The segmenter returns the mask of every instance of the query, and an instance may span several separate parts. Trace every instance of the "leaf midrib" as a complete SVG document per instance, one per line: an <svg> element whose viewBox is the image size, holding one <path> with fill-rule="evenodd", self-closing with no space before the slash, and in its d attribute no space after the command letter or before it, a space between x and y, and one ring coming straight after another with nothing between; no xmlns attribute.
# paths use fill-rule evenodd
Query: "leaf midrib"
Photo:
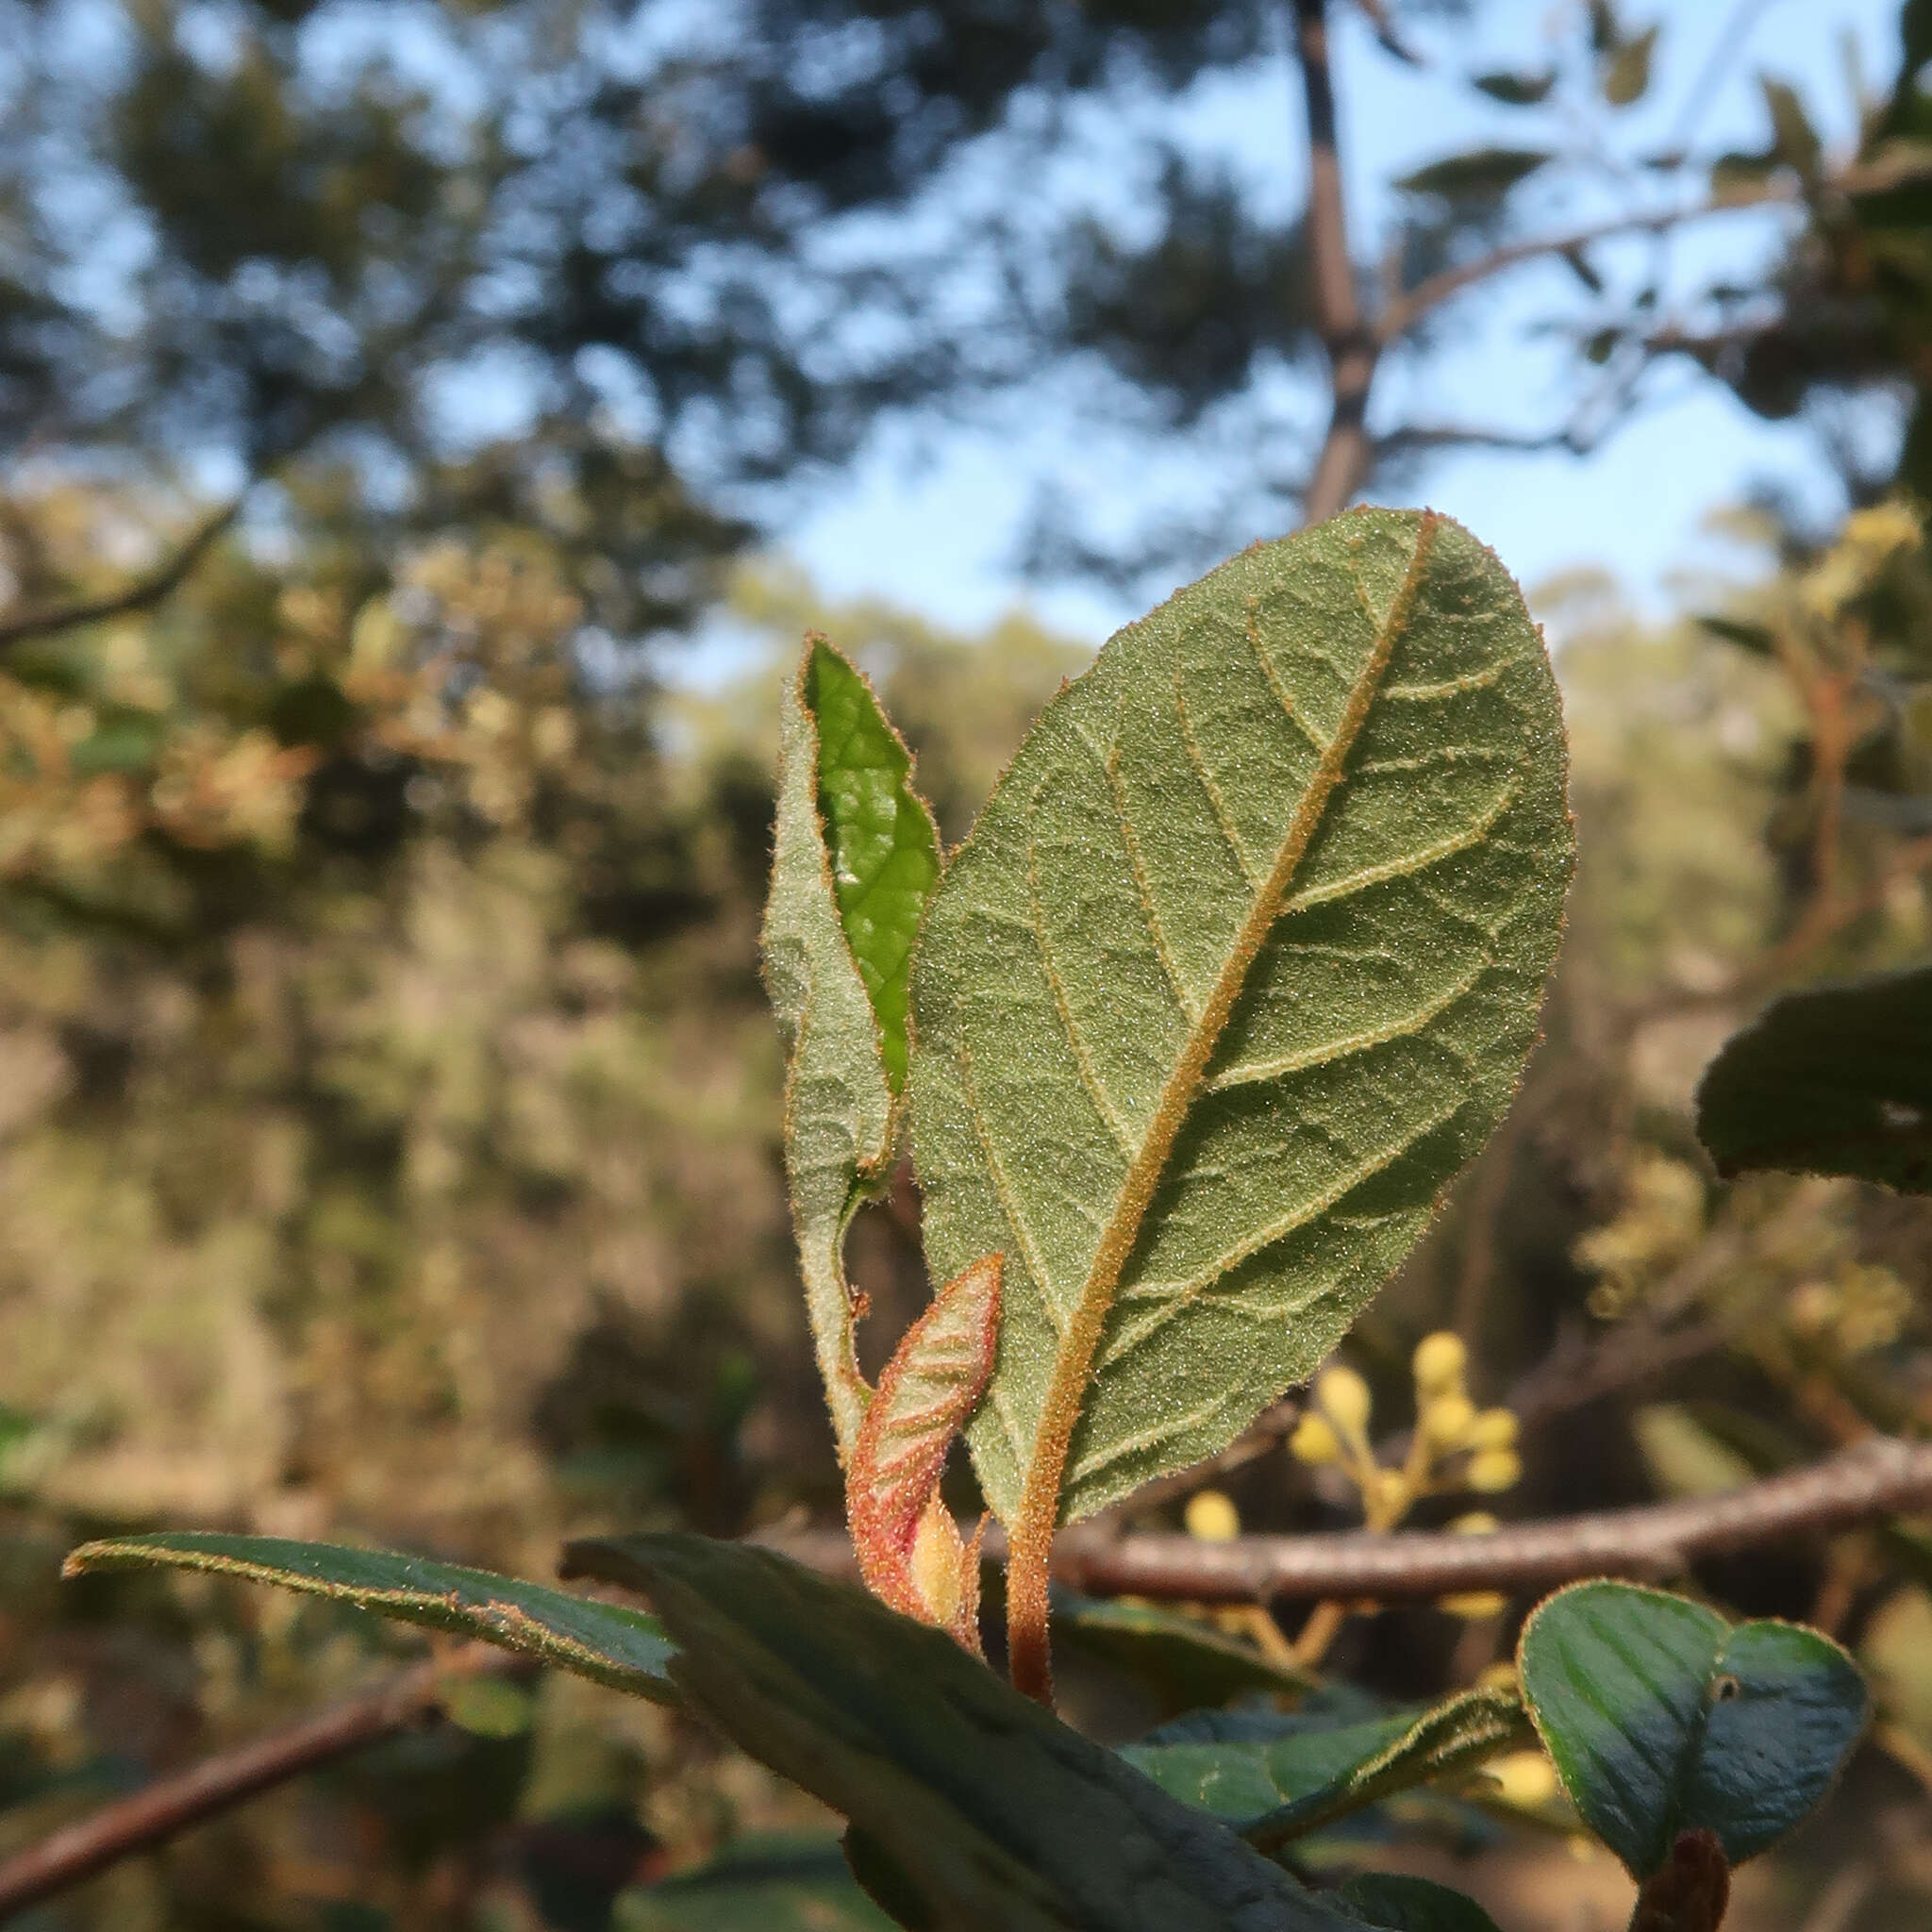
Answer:
<svg viewBox="0 0 1932 1932"><path fill-rule="evenodd" d="M1235 939L1153 1110L1145 1135L1121 1183L1075 1307L1056 1354L1011 1532L1009 1582L1014 1629L1044 1630L1047 1563L1056 1524L1066 1461L1099 1344L1121 1278L1206 1069L1251 970L1284 907L1290 886L1320 825L1411 612L1441 518L1424 511L1407 571L1353 688L1337 730L1324 750L1265 879ZM1295 718L1291 699L1276 686L1284 707Z"/></svg>

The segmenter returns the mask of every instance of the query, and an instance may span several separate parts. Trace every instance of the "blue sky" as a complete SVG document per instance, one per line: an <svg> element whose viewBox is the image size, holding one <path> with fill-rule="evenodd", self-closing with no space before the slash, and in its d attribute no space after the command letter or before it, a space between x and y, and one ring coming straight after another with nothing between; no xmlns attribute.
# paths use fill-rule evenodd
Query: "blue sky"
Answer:
<svg viewBox="0 0 1932 1932"><path fill-rule="evenodd" d="M1652 408L1589 458L1463 454L1435 462L1412 494L1463 519L1529 584L1579 565L1609 566L1640 606L1664 608L1673 574L1713 560L1702 519L1757 479L1774 477L1817 502L1830 499L1813 439L1803 426L1762 424L1715 386L1680 375L1660 385ZM1036 429L888 428L863 463L785 532L781 546L833 597L884 596L957 628L973 627L1023 602L1071 632L1097 640L1135 611L1120 599L1087 586L1027 586L1014 575L1009 557L1034 464L1072 466L1102 514L1131 511L1134 479L1111 469L1104 444L1085 462L1047 410ZM1388 203L1375 185L1460 146L1536 137L1532 121L1489 107L1454 77L1498 64L1527 68L1575 10L1567 0L1491 0L1480 31L1440 28L1424 37L1433 71L1407 71L1375 50L1352 9L1341 6L1337 53L1344 151L1358 233L1372 234ZM1827 137L1844 137L1853 116L1841 46L1847 29L1856 35L1872 86L1888 82L1896 59L1897 0L1761 0L1741 57L1702 117L1699 150L1763 144L1766 122L1756 75L1762 69L1794 79ZM1403 397L1399 375L1379 399L1383 409L1409 405L1433 417L1499 416L1530 425L1560 419L1566 396L1556 354L1526 332L1537 317L1574 303L1567 270L1529 270L1473 308L1428 368L1428 395ZM1190 135L1230 155L1274 195L1299 198L1303 175L1297 83L1284 61L1277 70L1196 96L1181 111ZM1731 0L1624 0L1628 21L1662 23L1653 93L1615 125L1620 144L1660 143L1672 132L1695 76L1734 11ZM1672 246L1680 278L1760 260L1776 243L1775 216L1726 215L1684 233ZM1573 203L1530 210L1558 225L1591 208Z"/></svg>

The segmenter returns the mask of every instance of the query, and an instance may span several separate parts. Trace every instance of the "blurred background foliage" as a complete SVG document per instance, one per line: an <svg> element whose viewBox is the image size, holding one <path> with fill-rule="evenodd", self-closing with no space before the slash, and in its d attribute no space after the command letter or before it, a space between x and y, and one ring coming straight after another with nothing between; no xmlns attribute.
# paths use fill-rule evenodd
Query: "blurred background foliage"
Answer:
<svg viewBox="0 0 1932 1932"><path fill-rule="evenodd" d="M175 1577L57 1584L58 1556L86 1533L171 1523L381 1541L545 1577L568 1533L678 1523L719 1534L838 1509L838 1478L796 1299L778 1147L779 1057L757 976L779 667L814 625L863 663L911 742L947 838L958 839L1037 707L1089 654L1019 614L968 636L879 606L830 607L758 541L891 408L968 409L1052 373L1164 440L1245 427L1234 492L1125 553L1094 549L1076 490L1039 520L1035 558L1158 575L1281 521L1297 468L1255 396L1270 370L1318 374L1299 231L1133 117L1279 49L1275 8L1185 0L1059 7L747 0L727 33L646 8L422 5L387 27L345 6L0 5L0 1849L363 1681L408 1641L323 1606ZM1812 197L1753 288L1707 290L1674 314L1591 263L1565 317L1580 377L1686 358L1769 416L1815 413L1844 508L1823 523L1769 500L1722 510L1731 575L1679 584L1676 617L1636 615L1607 574L1537 587L1567 692L1583 861L1544 1044L1509 1122L1348 1350L1399 1435L1414 1341L1447 1327L1470 1344L1470 1393L1520 1417L1523 1478L1495 1508L1559 1512L1723 1488L1879 1428L1932 1430L1932 1223L1923 1203L1815 1179L1714 1181L1690 1128L1690 1090L1709 1053L1776 988L1925 957L1932 936L1932 547L1926 542L1927 186ZM794 1872L799 1924L839 1924L812 1807L664 1712L563 1679L475 1684L440 1724L256 1804L40 1911L43 1928L648 1928L763 1924L725 1883L646 1891L721 1849ZM1734 1610L1811 1617L1862 1648L1886 1720L1830 1814L1740 1884L1738 1925L1917 1926L1932 1895L1932 1534L1907 1526L1705 1565L1695 1584ZM1909 0L1900 74L1868 95L1849 156L1824 157L1797 93L1768 89L1762 150L1658 158L1708 183L1815 182L1822 167L1907 160L1931 135L1932 7ZM1393 1694L1421 1695L1495 1665L1521 1607L1358 1616L1334 1636L1334 1669ZM1412 277L1511 233L1511 195L1544 168L1477 150L1406 185L1384 244ZM1455 1879L1535 1926L1554 1874L1608 1924L1621 1881L1554 1838L1532 1777L1510 1832L1465 1813L1421 1835L1485 1852ZM1131 124L1151 193L1137 227L1066 195L1020 196L1084 111ZM1507 118L1575 83L1613 108L1649 84L1642 21L1579 7L1570 72L1479 77ZM1202 1523L1281 1528L1354 1521L1347 1487L1277 1452L1233 1470ZM907 1187L854 1231L875 1360L924 1299ZM1130 1687L1069 1676L1075 1710L1117 1735L1137 1711ZM1899 432L1881 443L1832 434L1849 402L1878 395ZM1390 436L1379 489L1402 490L1428 439ZM741 667L723 681L675 675L691 639ZM1381 9L1395 39L1436 24L1441 6Z"/></svg>

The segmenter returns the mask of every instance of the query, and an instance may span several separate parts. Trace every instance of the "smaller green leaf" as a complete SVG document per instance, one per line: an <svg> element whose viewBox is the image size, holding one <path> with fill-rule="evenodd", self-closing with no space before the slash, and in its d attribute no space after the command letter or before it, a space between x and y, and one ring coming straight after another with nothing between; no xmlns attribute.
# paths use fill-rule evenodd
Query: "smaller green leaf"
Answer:
<svg viewBox="0 0 1932 1932"><path fill-rule="evenodd" d="M901 1919L931 1932L1218 1932L1237 1924L1256 1932L1343 1932L1355 1924L1218 1824L1176 1803L1127 1765L1006 1685L939 1631L894 1613L862 1591L817 1575L772 1552L685 1535L659 1534L574 1543L567 1566L646 1591L677 1643L673 1674L689 1702L745 1749L849 1818L855 1866L875 1898L891 1897Z"/></svg>
<svg viewBox="0 0 1932 1932"><path fill-rule="evenodd" d="M1401 1790L1474 1767L1485 1758L1533 1738L1521 1700L1503 1690L1473 1690L1457 1694L1435 1707L1337 1723L1336 1714L1315 1706L1286 1715L1246 1713L1205 1714L1124 1751L1124 1756L1172 1794L1236 1825L1249 1840L1268 1850Z"/></svg>
<svg viewBox="0 0 1932 1932"><path fill-rule="evenodd" d="M1529 107L1541 104L1551 92L1557 78L1556 69L1551 68L1532 73L1503 71L1489 72L1472 76L1470 84L1488 96L1505 105Z"/></svg>
<svg viewBox="0 0 1932 1932"><path fill-rule="evenodd" d="M1114 1666L1154 1692L1165 1716L1225 1704L1241 1693L1271 1693L1300 1698L1315 1687L1312 1675L1264 1657L1257 1648L1196 1618L1163 1606L1113 1599L1102 1600L1057 1591L1052 1601L1056 1637L1072 1650L1084 1652Z"/></svg>
<svg viewBox="0 0 1932 1932"><path fill-rule="evenodd" d="M1604 280L1582 247L1571 247L1559 251L1560 258L1585 288L1594 294L1601 294L1605 287Z"/></svg>
<svg viewBox="0 0 1932 1932"><path fill-rule="evenodd" d="M1458 202L1497 200L1554 158L1549 151L1493 146L1448 157L1396 180L1394 185L1401 192Z"/></svg>
<svg viewBox="0 0 1932 1932"><path fill-rule="evenodd" d="M1808 178L1817 174L1823 154L1823 142L1808 117L1799 94L1789 84L1760 75L1760 86L1773 127L1773 144L1778 159Z"/></svg>
<svg viewBox="0 0 1932 1932"><path fill-rule="evenodd" d="M893 1924L866 1894L852 1875L835 1839L774 1838L736 1842L706 1865L620 1894L611 1910L611 1932L889 1932Z"/></svg>
<svg viewBox="0 0 1932 1932"><path fill-rule="evenodd" d="M1493 1920L1479 1905L1460 1892L1424 1878L1395 1873L1365 1873L1350 1879L1338 1890L1338 1902L1381 1932L1498 1932Z"/></svg>
<svg viewBox="0 0 1932 1932"><path fill-rule="evenodd" d="M274 1538L204 1533L164 1533L91 1541L71 1553L63 1568L68 1576L115 1569L166 1567L229 1575L341 1601L392 1619L486 1641L625 1691L663 1702L675 1701L667 1668L673 1649L660 1624L643 1612L491 1573L402 1555Z"/></svg>
<svg viewBox="0 0 1932 1932"><path fill-rule="evenodd" d="M1709 178L1710 192L1714 200L1723 201L1733 196L1748 196L1757 193L1778 168L1780 158L1774 149L1761 152L1738 150L1720 155L1711 165Z"/></svg>
<svg viewBox="0 0 1932 1932"><path fill-rule="evenodd" d="M1855 1176L1915 1194L1932 1192L1932 968L1923 968L1790 994L1774 1002L1753 1024L1731 1037L1707 1070L1698 1091L1697 1133L1724 1176L1773 1170Z"/></svg>
<svg viewBox="0 0 1932 1932"><path fill-rule="evenodd" d="M911 757L862 675L823 638L809 639L804 694L817 724L818 798L837 903L848 943L876 1015L887 1074L895 1093L903 1088L907 1073L910 962L926 899L941 869L937 830L928 808L910 783Z"/></svg>
<svg viewBox="0 0 1932 1932"><path fill-rule="evenodd" d="M1659 25L1654 25L1618 46L1604 72L1603 88L1605 97L1613 107L1627 107L1641 99L1649 88L1655 49L1659 32Z"/></svg>
<svg viewBox="0 0 1932 1932"><path fill-rule="evenodd" d="M1611 0L1589 0L1590 41L1592 52L1600 56L1613 53L1623 42L1623 34Z"/></svg>
<svg viewBox="0 0 1932 1932"><path fill-rule="evenodd" d="M1867 1722L1867 1697L1858 1670L1846 1652L1814 1630L1760 1621L1731 1627L1716 1612L1675 1595L1620 1583L1595 1582L1570 1587L1543 1602L1525 1625L1518 1656L1524 1694L1565 1790L1582 1817L1640 1881L1663 1869L1684 1832L1710 1831L1733 1865L1764 1850L1808 1814L1829 1790Z"/></svg>

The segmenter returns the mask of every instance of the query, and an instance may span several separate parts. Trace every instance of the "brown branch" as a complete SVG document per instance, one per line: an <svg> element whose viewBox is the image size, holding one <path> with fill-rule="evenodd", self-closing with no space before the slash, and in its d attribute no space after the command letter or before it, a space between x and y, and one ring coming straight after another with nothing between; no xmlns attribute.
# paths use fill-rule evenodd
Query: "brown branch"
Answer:
<svg viewBox="0 0 1932 1932"><path fill-rule="evenodd" d="M424 1721L439 1708L452 1675L519 1667L500 1652L479 1643L406 1670L375 1690L232 1751L215 1756L59 1830L0 1865L0 1922L133 1857L155 1849L191 1828L276 1787Z"/></svg>
<svg viewBox="0 0 1932 1932"><path fill-rule="evenodd" d="M1932 1445L1877 1436L1804 1470L1770 1477L1717 1496L1504 1526L1491 1534L1343 1532L1299 1536L1248 1536L1215 1544L1174 1533L1109 1537L1080 1527L1061 1534L1054 1551L1053 1574L1061 1583L1102 1596L1135 1595L1158 1600L1241 1603L1280 1599L1409 1600L1491 1590L1528 1592L1599 1574L1657 1579L1677 1575L1698 1558L1779 1540L1829 1533L1932 1505ZM851 1547L841 1533L770 1532L760 1541L828 1574L852 1574ZM1004 1556L1004 1541L993 1524L983 1544L990 1561Z"/></svg>
<svg viewBox="0 0 1932 1932"><path fill-rule="evenodd" d="M0 622L0 652L34 638L53 635L151 607L165 598L181 584L241 512L242 499L239 496L205 520L173 556L152 573L118 592L34 610Z"/></svg>
<svg viewBox="0 0 1932 1932"><path fill-rule="evenodd" d="M1468 289L1524 262L1574 250L1623 235L1660 232L1705 218L1763 207L1795 205L1829 194L1853 195L1876 192L1932 174L1932 162L1922 156L1905 156L1896 159L1850 168L1813 184L1779 179L1738 188L1677 208L1620 216L1577 228L1511 243L1427 277L1387 306L1374 328L1374 349L1380 351L1404 335L1427 314Z"/></svg>
<svg viewBox="0 0 1932 1932"><path fill-rule="evenodd" d="M1367 475L1374 456L1367 429L1367 407L1379 350L1376 333L1363 322L1348 243L1346 215L1338 142L1336 105L1329 60L1325 0L1294 0L1296 44L1303 79L1310 167L1307 225L1318 332L1330 359L1331 416L1303 504L1304 524L1321 523L1343 508Z"/></svg>

